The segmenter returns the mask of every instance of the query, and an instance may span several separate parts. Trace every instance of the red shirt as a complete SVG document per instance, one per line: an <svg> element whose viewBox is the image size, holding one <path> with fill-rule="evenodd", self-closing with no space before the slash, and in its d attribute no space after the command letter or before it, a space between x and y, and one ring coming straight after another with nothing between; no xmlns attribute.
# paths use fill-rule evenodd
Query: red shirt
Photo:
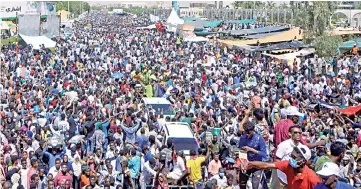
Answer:
<svg viewBox="0 0 361 189"><path fill-rule="evenodd" d="M302 173L299 173L296 177L294 170L289 164L288 160L284 160L275 163L276 168L285 173L287 177L287 184L288 182L287 188L290 189L313 189L316 184L321 183L321 179L317 176L315 172L308 168L308 166L305 166Z"/></svg>
<svg viewBox="0 0 361 189"><path fill-rule="evenodd" d="M202 84L205 84L207 79L207 75L205 74L203 74L202 77Z"/></svg>
<svg viewBox="0 0 361 189"><path fill-rule="evenodd" d="M72 188L72 180L73 180L71 175L68 173L67 172L64 176L60 171L54 178L54 182L56 187L60 186L61 182L62 182L66 183L64 182L69 181L70 185L70 188Z"/></svg>

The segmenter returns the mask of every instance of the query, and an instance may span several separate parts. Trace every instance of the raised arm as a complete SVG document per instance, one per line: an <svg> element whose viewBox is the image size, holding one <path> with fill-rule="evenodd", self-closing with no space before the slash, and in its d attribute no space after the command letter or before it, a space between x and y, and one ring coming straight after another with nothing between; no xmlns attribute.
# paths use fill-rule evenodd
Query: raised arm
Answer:
<svg viewBox="0 0 361 189"><path fill-rule="evenodd" d="M248 167L254 167L260 169L276 169L276 165L274 163L270 163L258 161L252 161L254 162L249 162L248 165Z"/></svg>

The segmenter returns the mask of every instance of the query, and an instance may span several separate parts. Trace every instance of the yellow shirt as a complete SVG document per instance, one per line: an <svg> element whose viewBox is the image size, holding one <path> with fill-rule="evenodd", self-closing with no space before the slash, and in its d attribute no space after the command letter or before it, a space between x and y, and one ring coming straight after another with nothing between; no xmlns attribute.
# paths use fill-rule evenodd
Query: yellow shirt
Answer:
<svg viewBox="0 0 361 189"><path fill-rule="evenodd" d="M190 176L193 181L196 182L197 182L202 179L201 164L205 161L205 157L197 157L196 159L192 159L188 160L186 164L190 172Z"/></svg>

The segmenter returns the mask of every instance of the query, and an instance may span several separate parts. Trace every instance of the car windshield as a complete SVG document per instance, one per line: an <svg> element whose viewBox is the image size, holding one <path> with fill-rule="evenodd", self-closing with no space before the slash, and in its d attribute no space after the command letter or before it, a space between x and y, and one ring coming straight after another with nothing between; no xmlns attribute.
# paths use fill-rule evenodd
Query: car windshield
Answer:
<svg viewBox="0 0 361 189"><path fill-rule="evenodd" d="M168 104L153 104L151 105L154 110L155 110L157 115L160 115L162 112L163 110L163 115L168 115L170 114L169 107L170 109L170 105Z"/></svg>
<svg viewBox="0 0 361 189"><path fill-rule="evenodd" d="M170 138L167 140L171 140L174 146L174 148L176 151L181 150L192 150L190 149L198 150L198 145L196 139L192 138Z"/></svg>

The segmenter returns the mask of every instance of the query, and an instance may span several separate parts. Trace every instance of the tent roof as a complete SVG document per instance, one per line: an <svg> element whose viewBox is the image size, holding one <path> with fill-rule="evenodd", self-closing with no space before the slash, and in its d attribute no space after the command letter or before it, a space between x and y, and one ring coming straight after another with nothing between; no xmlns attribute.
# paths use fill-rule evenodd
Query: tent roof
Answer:
<svg viewBox="0 0 361 189"><path fill-rule="evenodd" d="M184 24L184 20L180 19L178 15L177 14L177 13L173 8L172 11L168 18L166 23L174 25L183 24Z"/></svg>
<svg viewBox="0 0 361 189"><path fill-rule="evenodd" d="M290 42L283 42L276 44L268 46L269 47L260 48L260 51L270 51L277 50L288 49L299 48L304 47L304 46L303 42L299 41L292 41Z"/></svg>
<svg viewBox="0 0 361 189"><path fill-rule="evenodd" d="M265 37L274 35L282 33L283 32L272 32L270 33L264 33L252 35L244 36L242 36L242 38L253 39L258 39L263 38Z"/></svg>
<svg viewBox="0 0 361 189"><path fill-rule="evenodd" d="M263 43L274 43L288 41L294 40L295 36L297 40L304 38L303 37L303 33L299 34L299 29L298 27L275 35L269 36L267 36L261 39L245 40L237 40L239 41L231 40L221 40L221 43L223 43L227 45L253 45L257 44L257 41L262 44Z"/></svg>
<svg viewBox="0 0 361 189"><path fill-rule="evenodd" d="M282 60L292 60L297 57L304 56L306 56L315 52L315 49L311 48L309 49L303 49L299 51L291 53L284 54L278 55L276 55L264 53L262 54L264 55L276 58Z"/></svg>
<svg viewBox="0 0 361 189"><path fill-rule="evenodd" d="M361 38L357 38L357 39L344 42L339 48L342 49L352 49L355 44L360 48L361 48Z"/></svg>
<svg viewBox="0 0 361 189"><path fill-rule="evenodd" d="M191 25L195 27L195 30L203 30L204 28L204 24L205 24L209 21L200 20L196 20L198 21L194 21L186 22L187 25Z"/></svg>
<svg viewBox="0 0 361 189"><path fill-rule="evenodd" d="M219 21L216 20L214 21L208 21L202 26L207 27L214 28L219 26L223 21L217 20Z"/></svg>
<svg viewBox="0 0 361 189"><path fill-rule="evenodd" d="M202 19L200 18L186 17L185 17L182 19L186 22L198 21Z"/></svg>
<svg viewBox="0 0 361 189"><path fill-rule="evenodd" d="M299 33L300 29L301 28L297 27L287 31L276 34L271 36L267 36L261 39L245 40L237 40L239 41L231 40L221 40L221 43L228 45L256 45L258 40L261 44L264 43L276 43L281 42L294 40L295 36L297 40L299 40L303 39L303 32L301 29L301 34ZM333 30L331 31L327 31L328 34L332 36L340 35L355 34L361 34L361 31L355 30L345 31L341 31Z"/></svg>
<svg viewBox="0 0 361 189"><path fill-rule="evenodd" d="M265 26L267 27L251 29L235 30L230 31L230 34L233 35L251 35L264 33L268 33L278 31L282 31L290 29L287 27L282 27L284 26L279 27L269 26Z"/></svg>
<svg viewBox="0 0 361 189"><path fill-rule="evenodd" d="M56 42L53 41L49 38L45 36L28 36L20 34L19 34L21 38L25 41L26 44L31 44L35 50L40 48L40 45L44 44L45 48L54 48L56 46Z"/></svg>
<svg viewBox="0 0 361 189"><path fill-rule="evenodd" d="M225 23L238 24L248 24L249 23L250 24L254 24L255 22L255 20L253 19L245 19L241 20L231 20L225 21Z"/></svg>

